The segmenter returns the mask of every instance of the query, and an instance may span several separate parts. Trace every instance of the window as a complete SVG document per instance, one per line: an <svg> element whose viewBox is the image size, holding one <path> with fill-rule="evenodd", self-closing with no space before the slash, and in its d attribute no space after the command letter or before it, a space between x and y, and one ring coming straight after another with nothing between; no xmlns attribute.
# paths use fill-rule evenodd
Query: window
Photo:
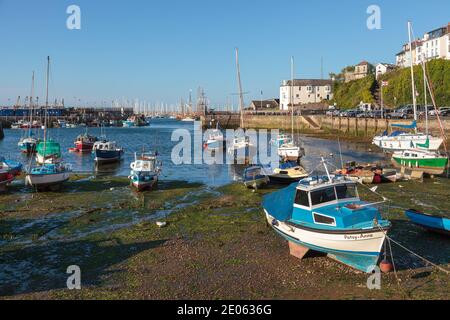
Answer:
<svg viewBox="0 0 450 320"><path fill-rule="evenodd" d="M336 196L334 187L330 187L332 188L328 188L312 192L311 193L311 199L312 205L316 205L336 200Z"/></svg>
<svg viewBox="0 0 450 320"><path fill-rule="evenodd" d="M296 94L296 98L299 98L301 96L298 94Z"/></svg>
<svg viewBox="0 0 450 320"><path fill-rule="evenodd" d="M336 226L336 223L335 218L326 216L320 214L314 213L313 215L314 221L315 223L320 224L324 224Z"/></svg>
<svg viewBox="0 0 450 320"><path fill-rule="evenodd" d="M336 186L336 192L339 200L340 199L357 198L357 193L356 186L354 185L342 185L340 186Z"/></svg>
<svg viewBox="0 0 450 320"><path fill-rule="evenodd" d="M303 206L308 207L310 206L309 203L308 193L306 191L302 191L298 190L296 196L295 201L295 205L296 204Z"/></svg>

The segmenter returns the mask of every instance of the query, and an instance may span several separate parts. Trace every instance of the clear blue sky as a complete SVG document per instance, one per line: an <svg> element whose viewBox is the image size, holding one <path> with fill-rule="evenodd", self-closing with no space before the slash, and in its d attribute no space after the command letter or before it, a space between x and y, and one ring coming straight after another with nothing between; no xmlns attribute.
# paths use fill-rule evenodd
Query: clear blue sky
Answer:
<svg viewBox="0 0 450 320"><path fill-rule="evenodd" d="M32 70L36 70L36 91L41 98L44 92L46 55L52 57L51 99L65 97L66 105L73 103L76 97L90 103L125 98L177 103L181 97L187 99L189 90L202 86L213 104L226 103L237 90L234 59L234 48L239 46L243 88L251 93L245 96L246 104L252 99L259 99L261 89L266 97L278 97L280 81L290 77L290 55L296 56L296 78L320 77L320 60L323 55L325 76L364 59L373 62L394 62L396 54L407 39L407 20L412 19L416 36L422 36L424 32L446 25L450 20L450 0L409 1L401 0L306 1L300 0L271 1L263 0L181 0L163 1L141 0L118 1L96 0L0 0L0 105L14 101L18 95L25 96L29 95ZM82 29L73 31L66 29L66 7L71 4L80 5L82 15ZM367 7L374 3L381 7L382 30L369 31L366 26Z"/></svg>

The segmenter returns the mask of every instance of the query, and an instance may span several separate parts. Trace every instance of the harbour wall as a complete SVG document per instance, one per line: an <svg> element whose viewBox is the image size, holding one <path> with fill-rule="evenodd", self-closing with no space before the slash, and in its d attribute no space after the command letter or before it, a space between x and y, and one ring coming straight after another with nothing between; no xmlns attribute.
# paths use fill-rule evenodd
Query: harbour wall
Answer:
<svg viewBox="0 0 450 320"><path fill-rule="evenodd" d="M324 115L314 115L300 116L296 115L294 118L294 130L298 132L314 132L318 133L335 132L340 132L344 135L363 137L371 137L375 134L386 131L391 132L393 128L390 126L395 123L402 124L410 124L412 120L384 119L358 118L336 117L332 117ZM291 116L287 115L244 115L244 124L246 128L261 129L278 129L287 131L291 130ZM214 126L217 120L222 128L237 128L240 124L240 119L238 114L230 115L208 115L202 118L203 126ZM429 122L429 130L432 135L440 135L439 123L437 119L431 119ZM447 134L450 132L450 119L440 119ZM424 120L418 120L418 127L420 131L425 132L426 125Z"/></svg>

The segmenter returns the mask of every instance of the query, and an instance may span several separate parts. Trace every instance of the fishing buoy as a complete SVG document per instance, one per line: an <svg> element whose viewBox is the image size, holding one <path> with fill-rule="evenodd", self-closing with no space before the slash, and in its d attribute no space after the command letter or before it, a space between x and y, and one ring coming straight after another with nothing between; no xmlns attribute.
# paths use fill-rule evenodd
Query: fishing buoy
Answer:
<svg viewBox="0 0 450 320"><path fill-rule="evenodd" d="M388 273L392 271L393 269L393 267L392 263L385 259L386 260L381 261L380 266L380 270L384 273Z"/></svg>

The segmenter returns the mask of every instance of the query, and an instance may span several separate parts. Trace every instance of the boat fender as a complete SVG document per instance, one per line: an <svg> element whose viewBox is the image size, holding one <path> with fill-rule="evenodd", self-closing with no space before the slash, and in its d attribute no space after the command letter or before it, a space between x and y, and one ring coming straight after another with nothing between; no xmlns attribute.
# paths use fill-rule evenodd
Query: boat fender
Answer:
<svg viewBox="0 0 450 320"><path fill-rule="evenodd" d="M279 226L279 222L275 219L273 219L272 222L272 226Z"/></svg>
<svg viewBox="0 0 450 320"><path fill-rule="evenodd" d="M384 260L380 262L380 270L384 273L388 273L392 271L393 269L393 265L388 260Z"/></svg>

